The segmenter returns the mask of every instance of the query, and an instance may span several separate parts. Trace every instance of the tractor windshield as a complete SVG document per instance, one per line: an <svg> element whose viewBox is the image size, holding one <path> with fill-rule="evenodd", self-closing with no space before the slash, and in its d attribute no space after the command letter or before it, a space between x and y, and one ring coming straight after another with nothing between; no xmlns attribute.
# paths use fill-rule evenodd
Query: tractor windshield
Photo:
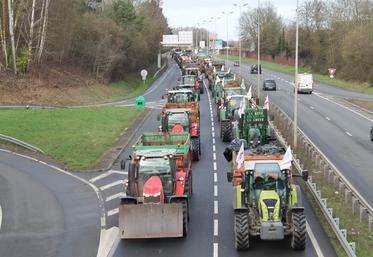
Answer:
<svg viewBox="0 0 373 257"><path fill-rule="evenodd" d="M187 85L192 84L194 85L195 81L195 76L184 76L183 79L183 84L189 84Z"/></svg>
<svg viewBox="0 0 373 257"><path fill-rule="evenodd" d="M172 100L173 104L174 103L191 102L194 101L194 98L192 94L184 93L177 93L173 95L171 100Z"/></svg>
<svg viewBox="0 0 373 257"><path fill-rule="evenodd" d="M255 189L264 190L274 190L281 194L284 192L285 186L285 181L286 175L282 174L279 166L278 163L257 163L256 165L255 163L254 183L254 187Z"/></svg>
<svg viewBox="0 0 373 257"><path fill-rule="evenodd" d="M198 74L198 68L194 68L196 69L187 69L186 72L189 76L190 75L197 76Z"/></svg>
<svg viewBox="0 0 373 257"><path fill-rule="evenodd" d="M189 118L187 113L170 113L168 116L168 130L171 131L176 126L174 125L180 124L184 129L184 131L189 131Z"/></svg>
<svg viewBox="0 0 373 257"><path fill-rule="evenodd" d="M228 105L229 103L229 107L231 110L239 108L242 101L245 101L245 98L243 97L233 97L229 100Z"/></svg>

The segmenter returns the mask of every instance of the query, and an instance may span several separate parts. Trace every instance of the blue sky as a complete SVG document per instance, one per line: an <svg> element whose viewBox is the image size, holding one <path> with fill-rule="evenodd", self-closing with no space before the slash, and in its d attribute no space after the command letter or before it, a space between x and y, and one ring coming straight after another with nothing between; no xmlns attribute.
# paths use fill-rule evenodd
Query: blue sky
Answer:
<svg viewBox="0 0 373 257"><path fill-rule="evenodd" d="M168 20L170 27L196 26L204 20L210 20L211 17L222 17L216 21L216 28L219 38L226 39L226 15L222 14L223 11L229 12L232 11L235 12L229 16L228 24L229 39L238 39L238 22L239 12L238 7L233 6L233 3L242 4L248 3L248 7L243 7L242 11L248 8L256 8L258 0L181 0L163 0L163 11ZM279 14L286 19L293 19L295 16L296 0L277 0L267 1L261 0L261 4L267 2L271 2L276 8ZM215 31L215 22L203 25L206 29L208 26L210 31Z"/></svg>

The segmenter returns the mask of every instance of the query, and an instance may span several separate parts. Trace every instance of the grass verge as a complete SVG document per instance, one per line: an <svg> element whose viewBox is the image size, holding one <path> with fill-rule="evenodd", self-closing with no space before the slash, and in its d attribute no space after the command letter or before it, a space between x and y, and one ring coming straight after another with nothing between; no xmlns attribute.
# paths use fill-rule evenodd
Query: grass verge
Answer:
<svg viewBox="0 0 373 257"><path fill-rule="evenodd" d="M356 105L369 111L373 112L373 101L371 100L364 100L350 99L346 99L347 101L352 103Z"/></svg>
<svg viewBox="0 0 373 257"><path fill-rule="evenodd" d="M75 170L89 168L95 166L100 160L104 154L117 139L119 136L143 110L133 107L102 107L98 108L57 109L43 110L4 110L0 111L0 120L5 121L0 128L0 133L11 136L40 148L49 156L70 168Z"/></svg>
<svg viewBox="0 0 373 257"><path fill-rule="evenodd" d="M314 79L322 83L338 87L356 92L364 93L369 94L373 94L373 87L371 87L365 83L352 82L341 80L336 78L332 79L329 76L320 74L313 73ZM261 60L261 63L264 68L283 73L294 75L294 67L288 65L278 64L267 61ZM257 60L255 59L242 57L242 63L253 64L257 64ZM306 72L308 73L312 73L311 69L304 67L299 67L299 72L302 73ZM238 56L229 56L229 60L238 60Z"/></svg>

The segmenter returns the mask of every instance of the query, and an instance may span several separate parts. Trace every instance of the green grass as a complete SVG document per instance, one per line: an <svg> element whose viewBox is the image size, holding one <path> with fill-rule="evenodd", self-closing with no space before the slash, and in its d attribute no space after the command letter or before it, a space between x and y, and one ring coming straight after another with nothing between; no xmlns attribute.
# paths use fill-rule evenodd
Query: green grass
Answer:
<svg viewBox="0 0 373 257"><path fill-rule="evenodd" d="M0 111L0 118L3 122L0 128L0 133L11 136L31 144L41 149L49 156L75 170L89 168L95 166L100 160L104 154L112 145L123 131L135 118L143 110L133 107L101 107L99 108L55 109L47 110L4 110Z"/></svg>
<svg viewBox="0 0 373 257"><path fill-rule="evenodd" d="M320 82L326 84L338 87L357 92L369 94L373 94L373 86L371 87L365 83L352 82L341 80L336 78L332 79L329 76L320 74L313 73L309 68L303 67L299 67L299 73L312 73L315 80ZM283 73L294 75L294 67L289 65L277 64L272 62L261 60L261 63L264 68ZM257 64L257 60L250 58L244 58L243 56L242 61L243 63L252 64ZM229 56L229 60L238 60L238 56Z"/></svg>

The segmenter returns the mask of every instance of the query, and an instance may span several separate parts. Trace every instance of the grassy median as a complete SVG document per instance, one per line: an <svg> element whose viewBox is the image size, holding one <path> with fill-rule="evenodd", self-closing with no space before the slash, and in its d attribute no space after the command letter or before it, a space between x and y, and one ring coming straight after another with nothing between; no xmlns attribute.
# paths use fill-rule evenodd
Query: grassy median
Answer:
<svg viewBox="0 0 373 257"><path fill-rule="evenodd" d="M40 148L49 156L58 161L75 170L93 167L98 163L104 154L116 140L123 131L142 111L142 109L131 107L99 107L95 108L60 109L38 110L0 110L0 116L1 124L0 133L11 136Z"/></svg>
<svg viewBox="0 0 373 257"><path fill-rule="evenodd" d="M366 83L351 82L342 80L335 78L331 79L329 76L320 74L313 73L314 79L322 83L327 84L338 87L353 91L362 93L373 94L373 87L371 87ZM289 65L277 64L272 62L261 60L262 67L271 70L283 73L294 75L294 67ZM242 61L243 63L252 64L257 64L257 60L250 58L244 58L243 56ZM312 73L310 69L303 67L299 67L299 72L302 73L306 72L308 73ZM238 56L229 56L229 60L238 60Z"/></svg>

